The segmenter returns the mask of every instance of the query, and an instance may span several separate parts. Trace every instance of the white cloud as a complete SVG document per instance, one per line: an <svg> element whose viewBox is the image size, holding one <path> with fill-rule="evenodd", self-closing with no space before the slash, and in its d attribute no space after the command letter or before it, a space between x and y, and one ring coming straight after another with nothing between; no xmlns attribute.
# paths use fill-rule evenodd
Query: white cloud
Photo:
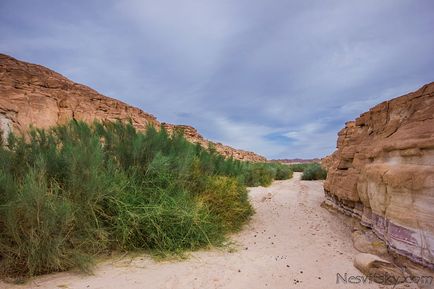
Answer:
<svg viewBox="0 0 434 289"><path fill-rule="evenodd" d="M230 6L222 2L185 0L187 1L172 1L168 0L154 1L131 0L119 2L115 5L115 11L119 12L123 21L130 23L138 33L137 37L144 37L148 42L143 44L144 53L150 53L167 59L161 59L169 68L175 70L169 72L184 74L204 78L204 74L211 74L215 65L220 61L220 57L226 45L237 33L237 20Z"/></svg>
<svg viewBox="0 0 434 289"><path fill-rule="evenodd" d="M256 152L260 154L268 156L277 155L285 151L288 148L283 144L274 143L267 140L266 136L269 134L277 131L277 129L272 127L261 125L254 123L245 123L237 121L233 121L223 116L211 116L206 119L207 122L211 124L215 132L219 136L216 141L233 146L234 147Z"/></svg>
<svg viewBox="0 0 434 289"><path fill-rule="evenodd" d="M290 131L282 134L284 136L288 138L292 141L292 145L291 149L295 149L297 154L292 153L289 148L286 153L291 156L295 157L299 154L303 155L309 158L322 157L326 155L331 153L335 149L336 139L337 136L335 131L326 130L324 125L322 121L327 121L325 120L318 120L318 122L313 122L305 124L295 130Z"/></svg>
<svg viewBox="0 0 434 289"><path fill-rule="evenodd" d="M354 2L350 1L295 1L275 0L264 2L218 0L214 1L159 1L139 0L95 2L78 0L73 3L62 1L39 1L37 6L24 5L20 0L5 0L1 2L0 16L1 50L18 58L48 66L74 80L88 85L107 95L139 107L164 121L194 125L206 137L243 149L252 150L270 157L312 157L332 152L335 145L336 135L346 120L351 119L383 100L417 89L421 85L434 79L434 68L432 30L434 19L432 15L432 1L419 1L417 6L410 1L395 0Z"/></svg>

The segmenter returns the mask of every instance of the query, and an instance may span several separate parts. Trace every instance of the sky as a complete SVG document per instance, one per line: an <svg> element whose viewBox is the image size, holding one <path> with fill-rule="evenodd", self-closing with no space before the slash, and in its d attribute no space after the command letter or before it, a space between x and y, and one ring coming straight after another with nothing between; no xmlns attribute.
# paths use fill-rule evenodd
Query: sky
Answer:
<svg viewBox="0 0 434 289"><path fill-rule="evenodd" d="M239 148L256 152L270 158L309 158L326 156L335 150L337 134L346 121L353 119L377 103L416 90L424 84L434 81L434 0L371 0L355 1L225 0L125 0L121 1L61 0L24 1L20 0L0 0L0 52L22 60L47 66L76 82L85 84L108 96L124 101L156 116L160 121L195 126L206 138Z"/></svg>

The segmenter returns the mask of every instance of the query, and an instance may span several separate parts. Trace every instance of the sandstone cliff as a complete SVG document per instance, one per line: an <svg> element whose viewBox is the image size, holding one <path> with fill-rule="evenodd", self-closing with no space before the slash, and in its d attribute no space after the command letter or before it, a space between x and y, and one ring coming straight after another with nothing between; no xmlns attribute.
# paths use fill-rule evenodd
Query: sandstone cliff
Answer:
<svg viewBox="0 0 434 289"><path fill-rule="evenodd" d="M17 133L25 133L31 125L40 128L46 128L75 119L90 122L94 120L111 121L119 120L124 121L130 121L137 129L142 130L149 124L160 128L160 122L153 116L137 108L128 105L122 102L105 96L86 86L75 83L55 72L42 66L23 62L6 55L0 53L0 127L5 135L12 130ZM265 158L254 153L235 149L218 143L214 143L203 138L194 128L187 126L163 125L171 132L175 127L183 130L188 140L200 144L206 148L212 143L217 151L227 157L232 156L236 159L250 161L266 161Z"/></svg>
<svg viewBox="0 0 434 289"><path fill-rule="evenodd" d="M364 226L370 227L377 235L387 243L389 249L428 267L434 268L434 83L431 83L412 93L381 103L362 115L354 121L348 122L338 135L337 151L322 161L328 168L328 176L324 186L328 203L350 215L359 218Z"/></svg>

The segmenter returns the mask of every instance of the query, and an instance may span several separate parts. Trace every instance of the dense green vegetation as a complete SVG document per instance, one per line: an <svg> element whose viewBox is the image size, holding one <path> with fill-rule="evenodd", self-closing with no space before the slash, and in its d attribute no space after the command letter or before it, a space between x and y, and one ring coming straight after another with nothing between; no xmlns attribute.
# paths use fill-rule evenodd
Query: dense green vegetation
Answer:
<svg viewBox="0 0 434 289"><path fill-rule="evenodd" d="M310 163L304 168L303 173L301 177L302 180L322 180L326 179L327 175L327 171L323 168L322 168L320 164L316 163Z"/></svg>
<svg viewBox="0 0 434 289"><path fill-rule="evenodd" d="M302 180L322 180L326 179L327 175L327 171L318 163L300 163L296 164L293 164L289 165L290 170L294 172L301 172L303 173L301 177Z"/></svg>
<svg viewBox="0 0 434 289"><path fill-rule="evenodd" d="M240 172L240 180L246 185L251 187L258 186L269 186L273 180L283 180L287 179L292 178L293 172L289 166L277 163L253 163L255 164L248 163L244 163L243 168Z"/></svg>
<svg viewBox="0 0 434 289"><path fill-rule="evenodd" d="M292 171L288 166L277 164L255 164L223 158L213 150L206 150L185 140L181 134L168 135L164 129L158 130L150 126L145 133L137 132L130 124L114 123L95 123L91 125L75 121L66 125L56 127L50 130L32 130L27 140L10 134L6 146L0 146L0 273L11 276L29 276L72 268L89 269L95 257L115 251L146 250L154 254L176 254L202 247L221 245L227 233L239 230L252 214L253 210L248 201L246 186L269 185L273 179L286 179L292 177Z"/></svg>
<svg viewBox="0 0 434 289"><path fill-rule="evenodd" d="M290 167L292 171L297 172L305 172L303 171L313 163L297 163L295 164L290 164L289 167Z"/></svg>

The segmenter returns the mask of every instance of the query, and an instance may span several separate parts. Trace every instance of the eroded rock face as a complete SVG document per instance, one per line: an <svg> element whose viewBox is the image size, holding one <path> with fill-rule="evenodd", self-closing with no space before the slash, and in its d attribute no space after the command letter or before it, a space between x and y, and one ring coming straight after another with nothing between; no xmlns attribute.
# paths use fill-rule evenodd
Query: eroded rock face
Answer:
<svg viewBox="0 0 434 289"><path fill-rule="evenodd" d="M100 94L88 87L71 81L61 75L42 66L22 62L5 55L0 55L0 115L10 123L13 130L22 133L28 130L30 125L40 128L48 128L55 125L67 122L73 118L90 122L94 120L117 120L126 121L130 119L138 129L144 129L147 124L159 125L155 117L127 104Z"/></svg>
<svg viewBox="0 0 434 289"><path fill-rule="evenodd" d="M338 135L337 150L323 162L328 168L328 176L324 186L328 202L347 214L360 219L362 224L371 228L379 237L385 241L390 249L428 267L434 268L434 83L431 83L412 93L381 103L362 115L354 121L348 122Z"/></svg>
<svg viewBox="0 0 434 289"><path fill-rule="evenodd" d="M384 242L380 240L376 234L370 230L354 230L352 233L352 239L354 248L358 250L359 252L373 254L379 256L387 256L387 248Z"/></svg>
<svg viewBox="0 0 434 289"><path fill-rule="evenodd" d="M128 105L122 102L105 96L86 86L75 83L57 73L42 66L23 62L6 55L0 53L0 128L4 136L11 131L22 134L26 132L30 126L41 128L48 128L55 125L65 123L72 119L90 122L94 120L107 121L130 121L137 129L144 130L148 124L160 128L160 123L153 115L146 113L139 109ZM264 157L253 153L235 149L218 143L213 143L217 151L227 157L232 156L236 159L251 161L267 161ZM212 142L204 139L193 127L164 124L168 127L185 127L186 138L193 142L198 143L207 148Z"/></svg>

